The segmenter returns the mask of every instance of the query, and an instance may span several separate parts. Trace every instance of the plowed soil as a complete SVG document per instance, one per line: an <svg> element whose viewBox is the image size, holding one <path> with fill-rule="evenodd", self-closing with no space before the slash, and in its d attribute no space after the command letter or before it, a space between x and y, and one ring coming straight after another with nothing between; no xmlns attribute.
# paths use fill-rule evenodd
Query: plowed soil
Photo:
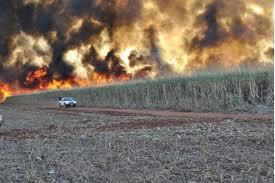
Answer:
<svg viewBox="0 0 275 183"><path fill-rule="evenodd" d="M273 182L273 114L238 114L204 113L122 109L90 108L60 108L53 106L20 107L16 106L0 106L4 120L0 125L0 182L24 182L28 181L41 182L134 182L138 181L161 182L219 182L224 181L249 182L254 181Z"/></svg>

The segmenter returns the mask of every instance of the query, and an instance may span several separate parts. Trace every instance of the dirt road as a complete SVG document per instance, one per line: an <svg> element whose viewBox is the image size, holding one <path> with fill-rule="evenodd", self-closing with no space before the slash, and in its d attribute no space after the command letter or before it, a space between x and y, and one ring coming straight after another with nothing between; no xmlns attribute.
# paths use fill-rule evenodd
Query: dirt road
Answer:
<svg viewBox="0 0 275 183"><path fill-rule="evenodd" d="M250 121L255 121L259 122L264 121L272 121L274 115L270 114L234 114L212 113L205 113L183 112L166 111L146 110L121 109L99 108L61 108L54 106L49 107L41 107L25 108L31 110L39 109L45 111L56 113L62 113L69 116L74 115L81 115L81 113L103 114L109 116L144 116L165 117L164 119L146 119L125 122L121 122L106 124L102 126L89 127L73 126L65 126L59 127L55 125L51 125L47 127L43 128L31 129L15 129L0 131L0 138L10 138L14 139L33 138L38 137L43 138L67 134L80 134L84 131L91 133L109 131L128 131L141 128L152 128L174 126L181 126L190 125L194 123L198 123L202 122L207 123L217 123L226 120L252 122Z"/></svg>
<svg viewBox="0 0 275 183"><path fill-rule="evenodd" d="M102 113L118 115L142 115L163 116L174 116L186 118L203 119L208 119L221 120L228 119L249 121L250 120L272 120L273 118L273 114L234 114L218 113L204 112L206 113L196 112L181 112L158 110L145 110L123 109L101 108L83 108L85 107L79 108L61 108L53 106L49 107L39 107L40 109L44 109L64 111L83 112Z"/></svg>
<svg viewBox="0 0 275 183"><path fill-rule="evenodd" d="M160 182L216 182L236 180L236 182L252 182L258 180L265 182L273 182L273 115L245 114L195 113L165 111L85 108L72 108L68 109L51 106L44 107L40 106L36 107L0 106L3 113L4 121L0 128L0 182L105 182L109 181L116 182L133 182L137 181Z"/></svg>

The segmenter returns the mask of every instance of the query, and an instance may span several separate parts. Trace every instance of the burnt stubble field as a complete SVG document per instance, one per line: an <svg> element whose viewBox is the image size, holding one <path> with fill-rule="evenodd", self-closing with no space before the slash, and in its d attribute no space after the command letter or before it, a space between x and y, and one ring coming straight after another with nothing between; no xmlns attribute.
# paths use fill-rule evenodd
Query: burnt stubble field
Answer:
<svg viewBox="0 0 275 183"><path fill-rule="evenodd" d="M255 117L248 116L238 117L228 119L215 115L208 117L198 115L185 117L173 114L161 115L146 113L146 114L135 112L128 113L108 110L87 110L83 108L69 109L59 109L54 107L44 108L1 105L4 116L4 120L0 128L0 182L273 182L273 124L271 115Z"/></svg>

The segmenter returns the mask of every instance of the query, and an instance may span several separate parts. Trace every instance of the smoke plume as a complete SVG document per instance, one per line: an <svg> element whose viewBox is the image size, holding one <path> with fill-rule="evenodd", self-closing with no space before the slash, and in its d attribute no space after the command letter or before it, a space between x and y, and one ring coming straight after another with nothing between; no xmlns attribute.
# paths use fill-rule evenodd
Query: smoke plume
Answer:
<svg viewBox="0 0 275 183"><path fill-rule="evenodd" d="M206 69L229 69L243 66L258 67L273 63L274 54L273 35L273 16L272 1L256 0L207 0L203 1L197 0L184 1L180 0L83 0L0 0L0 98L6 95L30 91L72 87L77 86L89 86L95 84L145 77L156 77L160 75L179 73L188 73Z"/></svg>

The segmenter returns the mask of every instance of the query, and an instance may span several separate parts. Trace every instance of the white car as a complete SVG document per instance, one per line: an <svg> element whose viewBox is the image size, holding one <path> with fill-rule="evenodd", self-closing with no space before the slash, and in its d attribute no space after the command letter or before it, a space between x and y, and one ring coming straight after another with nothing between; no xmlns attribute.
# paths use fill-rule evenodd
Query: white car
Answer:
<svg viewBox="0 0 275 183"><path fill-rule="evenodd" d="M77 103L72 97L64 97L60 98L59 102L58 102L60 107L76 107Z"/></svg>

